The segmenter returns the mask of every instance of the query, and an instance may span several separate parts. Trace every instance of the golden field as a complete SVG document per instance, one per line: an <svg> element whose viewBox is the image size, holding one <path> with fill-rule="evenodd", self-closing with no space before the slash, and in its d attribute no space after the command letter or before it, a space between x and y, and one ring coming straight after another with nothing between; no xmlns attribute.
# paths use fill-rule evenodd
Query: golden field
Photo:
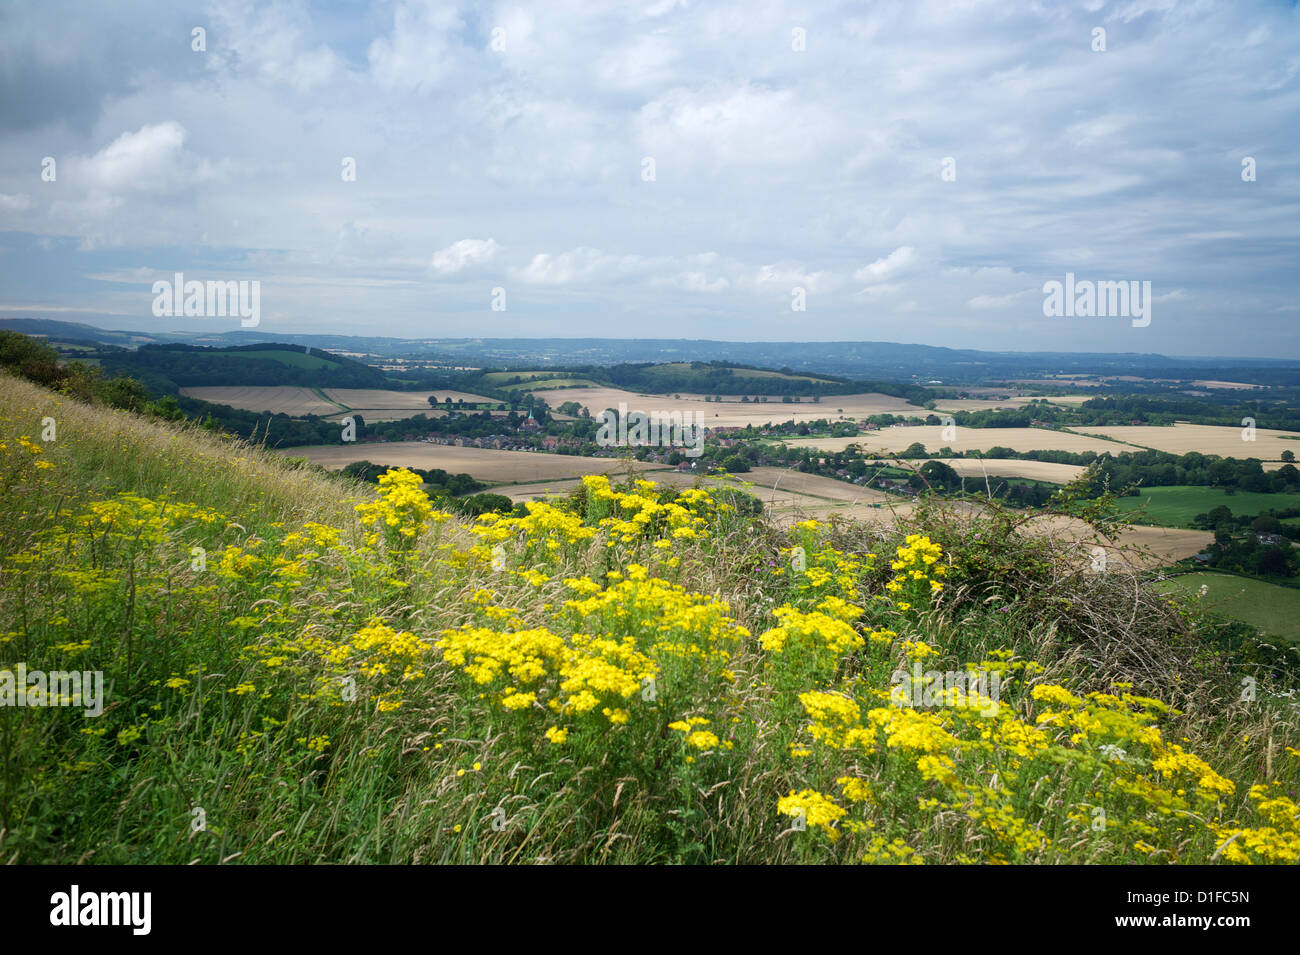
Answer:
<svg viewBox="0 0 1300 955"><path fill-rule="evenodd" d="M593 418L607 408L618 409L620 403L626 403L629 411L654 411L689 412L700 417L706 427L740 427L787 421L811 421L823 418L834 419L842 417L862 418L875 414L926 414L925 409L893 396L874 393L826 396L817 404L805 397L800 403L785 404L775 395L766 403L742 403L739 395L725 396L722 402L705 402L705 395L682 393L680 399L670 395L641 394L620 389L599 387L595 388L571 388L544 395L552 406L573 400L586 407Z"/></svg>
<svg viewBox="0 0 1300 955"><path fill-rule="evenodd" d="M853 437L831 438L786 438L783 442L793 447L812 447L827 451L839 451L851 444L859 445L867 454L874 451L901 452L918 441L930 452L949 447L956 451L981 451L1000 446L1018 451L1049 450L1110 452L1116 453L1125 449L1124 445L1098 437L1038 428L991 428L981 429L958 427L953 440L943 440L943 426L922 425L886 428Z"/></svg>
<svg viewBox="0 0 1300 955"><path fill-rule="evenodd" d="M1143 426L1079 427L1085 433L1105 436L1137 446L1181 455L1192 451L1237 458L1255 457L1264 460L1277 460L1285 449L1300 453L1300 433L1263 429L1256 429L1254 441L1243 440L1243 427L1233 427L1178 423L1171 426Z"/></svg>
<svg viewBox="0 0 1300 955"><path fill-rule="evenodd" d="M355 411L372 420L389 420L409 416L421 411L430 412L429 396L436 396L440 402L449 396L455 401L463 399L467 403L488 403L494 400L465 392L444 390L408 392L374 389L323 389L324 399L312 388L293 386L203 386L179 389L182 395L243 410L275 414L282 413L295 417L311 415L327 416Z"/></svg>
<svg viewBox="0 0 1300 955"><path fill-rule="evenodd" d="M625 474L629 465L624 459L588 457L467 447L447 446L414 441L396 442L358 443L341 445L295 447L283 450L285 457L301 457L327 468L337 470L355 461L366 460L376 464L425 470L439 468L451 473L467 473L481 481L513 483L550 480L594 474ZM632 461L636 471L651 470L660 466Z"/></svg>
<svg viewBox="0 0 1300 955"><path fill-rule="evenodd" d="M347 409L323 399L311 388L292 386L204 386L180 388L181 395L212 403L255 412L282 413L295 417L303 417L309 415L330 415Z"/></svg>

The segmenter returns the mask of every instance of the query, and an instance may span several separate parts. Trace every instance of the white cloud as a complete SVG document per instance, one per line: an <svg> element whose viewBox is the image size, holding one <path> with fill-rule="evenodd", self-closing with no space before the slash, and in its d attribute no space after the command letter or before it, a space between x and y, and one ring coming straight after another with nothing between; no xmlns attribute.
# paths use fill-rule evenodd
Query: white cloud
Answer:
<svg viewBox="0 0 1300 955"><path fill-rule="evenodd" d="M439 88L455 77L459 66L468 59L468 54L456 35L463 27L459 12L453 4L400 0L395 4L391 34L376 39L369 45L368 56L371 76L384 89L399 89L428 93Z"/></svg>
<svg viewBox="0 0 1300 955"><path fill-rule="evenodd" d="M883 258L878 259L853 273L856 281L869 283L882 282L899 275L910 269L916 261L915 250L910 246L900 246Z"/></svg>
<svg viewBox="0 0 1300 955"><path fill-rule="evenodd" d="M777 5L659 1L654 6L530 0L484 5L387 0L366 6L313 4L306 0L209 0L207 53L189 50L193 13L159 0L135 0L129 29L102 3L65 16L58 3L10 5L0 37L0 92L10 108L0 112L0 283L10 300L111 309L131 260L171 271L255 270L297 331L382 323L387 334L456 333L485 306L469 274L530 287L492 327L523 334L603 334L609 315L653 326L663 336L709 334L836 339L906 337L961 347L1131 350L1118 325L1081 327L1073 339L1043 321L1030 289L1061 276L1146 278L1181 313L1258 316L1249 347L1278 356L1300 348L1285 309L1298 298L1288 252L1300 239L1300 195L1293 187L1300 101L1284 95L1300 72L1290 7L1254 0L1231 6L1120 0L1087 10L1058 4L923 3L855 8L814 0L797 11L810 43L806 54L790 50L791 14ZM1140 350L1238 354L1233 322L1153 322ZM1106 55L1089 51L1090 29L1117 9ZM787 299L794 286L809 290L810 311L791 326ZM1242 156L1259 158L1259 182L1240 181ZM57 182L39 179L42 156L58 157ZM340 180L341 157L357 158L357 181ZM941 157L957 158L957 181L940 179ZM641 157L655 157L657 181L641 181ZM443 282L430 322L429 280ZM494 26L504 28L505 50L489 47ZM870 320L909 309L906 323Z"/></svg>
<svg viewBox="0 0 1300 955"><path fill-rule="evenodd" d="M442 275L451 275L462 271L466 268L490 262L503 248L491 237L485 240L473 239L462 239L445 248L434 253L432 259L431 266L434 271Z"/></svg>
<svg viewBox="0 0 1300 955"><path fill-rule="evenodd" d="M146 125L133 132L124 132L102 149L90 157L78 157L70 160L72 182L77 185L109 192L152 190L177 186L189 178L184 168L183 148L186 136L186 129L179 122L167 121L158 124Z"/></svg>

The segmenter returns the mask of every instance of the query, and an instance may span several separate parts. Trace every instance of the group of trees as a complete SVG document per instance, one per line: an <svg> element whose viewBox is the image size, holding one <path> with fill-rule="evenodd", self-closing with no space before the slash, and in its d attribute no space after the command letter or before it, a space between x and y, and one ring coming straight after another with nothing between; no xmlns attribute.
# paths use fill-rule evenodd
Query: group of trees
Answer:
<svg viewBox="0 0 1300 955"><path fill-rule="evenodd" d="M176 393L181 387L204 386L270 386L281 385L342 388L390 388L393 382L381 372L360 362L331 353L319 354L320 361L303 360L307 349L297 345L266 344L217 348L177 344L143 346L133 351L118 349L104 352L99 359L106 372L134 377L156 393ZM284 360L263 355L249 356L247 352L284 352Z"/></svg>
<svg viewBox="0 0 1300 955"><path fill-rule="evenodd" d="M1208 549L1209 558L1208 564L1211 568L1241 572L1268 577L1294 577L1300 568L1300 553L1286 539L1280 543L1264 543L1255 532L1242 535L1234 535L1216 531L1215 542Z"/></svg>
<svg viewBox="0 0 1300 955"><path fill-rule="evenodd" d="M43 342L17 332L0 329L0 366L14 374L82 401L133 411L149 411L164 417L176 417L176 407L174 401L156 407L148 388L129 376L106 377L100 367L77 359L62 365L57 351Z"/></svg>

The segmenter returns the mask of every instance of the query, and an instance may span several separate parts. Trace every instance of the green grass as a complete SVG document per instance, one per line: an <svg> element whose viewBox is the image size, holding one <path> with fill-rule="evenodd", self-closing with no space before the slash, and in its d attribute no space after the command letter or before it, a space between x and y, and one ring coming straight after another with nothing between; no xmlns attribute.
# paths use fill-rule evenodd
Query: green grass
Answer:
<svg viewBox="0 0 1300 955"><path fill-rule="evenodd" d="M482 376L482 381L490 386L509 382L518 377L524 381L556 377L557 372L553 370L546 371L513 371L488 373Z"/></svg>
<svg viewBox="0 0 1300 955"><path fill-rule="evenodd" d="M831 384L831 380L808 375L787 374L782 372L764 369L740 368L733 368L732 372L734 377L745 379L753 379L762 378L795 381L800 381ZM648 376L653 377L675 376L690 369L689 363L681 362L660 365L645 369L644 373Z"/></svg>
<svg viewBox="0 0 1300 955"><path fill-rule="evenodd" d="M1206 596L1201 599L1206 609L1225 617L1245 622L1264 632L1285 638L1293 642L1300 642L1300 590L1249 578L1206 571L1177 576L1158 585L1163 592L1179 592L1196 595L1202 585L1208 586Z"/></svg>
<svg viewBox="0 0 1300 955"><path fill-rule="evenodd" d="M1143 522L1172 527L1191 527L1191 521L1197 514L1206 513L1219 504L1228 507L1235 517L1251 516L1267 511L1300 506L1300 494L1291 493L1271 494L1239 491L1228 495L1223 489L1200 486L1166 486L1139 489L1138 496L1121 498L1119 505L1123 511L1133 511L1146 506Z"/></svg>
<svg viewBox="0 0 1300 955"><path fill-rule="evenodd" d="M0 859L17 863L584 863L1129 863L1288 861L1284 847L1300 845L1300 810L1286 810L1276 837L1251 785L1299 789L1300 717L1276 676L1287 664L1229 658L1158 592L1124 575L1078 571L1074 548L1014 530L1014 515L994 509L980 518L924 502L894 525L841 522L786 528L725 503L723 493L691 495L637 485L592 489L496 526L427 513L428 502L410 485L363 489L197 428L86 406L0 374L0 622L0 669L102 672L107 706L97 716L73 707L0 707ZM945 700L891 703L892 673L921 658L932 671L1002 673L997 710ZM1259 678L1258 700L1236 702L1243 673ZM57 422L57 438L41 438L46 417ZM1123 687L1150 699L1099 695Z"/></svg>
<svg viewBox="0 0 1300 955"><path fill-rule="evenodd" d="M337 363L320 356L306 354L289 350L268 349L246 351L231 353L239 357L244 357L264 359L275 361L294 367L315 370L336 367Z"/></svg>
<svg viewBox="0 0 1300 955"><path fill-rule="evenodd" d="M516 384L500 386L502 391L535 391L582 387L599 387L598 383L584 378L547 378L533 380Z"/></svg>

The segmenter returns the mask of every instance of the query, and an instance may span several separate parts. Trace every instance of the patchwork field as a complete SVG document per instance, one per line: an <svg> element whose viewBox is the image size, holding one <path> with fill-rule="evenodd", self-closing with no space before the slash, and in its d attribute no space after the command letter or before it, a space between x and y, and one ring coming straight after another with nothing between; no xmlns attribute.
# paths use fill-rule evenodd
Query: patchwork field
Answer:
<svg viewBox="0 0 1300 955"><path fill-rule="evenodd" d="M359 409L345 411L341 411L336 414L325 416L330 420L339 421L351 414L360 414L366 423L374 423L406 419L421 414L431 419L445 417L450 413L445 410L436 410L427 406L423 408ZM494 410L486 411L475 409L472 414L489 414L495 417L506 417L510 412L506 410Z"/></svg>
<svg viewBox="0 0 1300 955"><path fill-rule="evenodd" d="M1118 549L1101 539L1082 521L1055 516L1048 516L1033 519L1024 526L1032 532L1079 544L1081 560L1089 557L1093 546L1103 546L1107 552L1107 559L1135 569L1158 567L1192 556L1205 550L1213 541L1213 534L1207 531L1143 526L1139 525L1124 529L1118 536Z"/></svg>
<svg viewBox="0 0 1300 955"><path fill-rule="evenodd" d="M1086 470L1083 466L1058 463L996 458L980 459L953 458L917 459L907 462L918 467L924 464L926 460L939 460L951 467L963 478L983 478L986 474L990 477L1019 478L1061 484L1069 483ZM869 463L880 466L896 463L889 460L877 460Z"/></svg>
<svg viewBox="0 0 1300 955"><path fill-rule="evenodd" d="M600 387L590 379L561 377L563 378L537 378L521 383L498 386L503 390L511 392L566 390L571 388L584 387ZM565 398L561 400L571 400Z"/></svg>
<svg viewBox="0 0 1300 955"><path fill-rule="evenodd" d="M482 403L496 403L494 399L465 392L447 390L410 392L375 389L326 389L325 394L332 400L350 409L364 412L368 409L402 409L425 410L430 408L428 398L434 395L440 403L449 396L453 402L464 400L467 404Z"/></svg>
<svg viewBox="0 0 1300 955"><path fill-rule="evenodd" d="M942 412L994 410L1001 409L1019 409L1037 399L1033 397L1011 397L1004 399L989 398L947 399L937 399L935 404L936 410ZM1047 400L1053 403L1063 405L1078 405L1094 396L1087 395L1050 396Z"/></svg>
<svg viewBox="0 0 1300 955"><path fill-rule="evenodd" d="M1300 590L1281 586L1263 581L1212 572L1198 572L1176 576L1156 585L1165 593L1178 593L1199 599L1206 609L1227 618L1239 620L1293 642L1300 642ZM1207 588L1206 596L1200 598L1199 593L1202 584Z"/></svg>
<svg viewBox="0 0 1300 955"><path fill-rule="evenodd" d="M323 389L319 393L313 388L290 386L205 386L182 388L181 395L245 410L275 414L282 413L295 417L313 415L328 416L356 410L369 420L392 420L409 416L418 411L430 412L429 397L435 394L440 402L450 395L453 402L463 399L467 404L482 403L497 403L493 399L460 391L425 391L409 392L375 389Z"/></svg>
<svg viewBox="0 0 1300 955"><path fill-rule="evenodd" d="M1244 441L1243 428L1180 423L1172 426L1143 426L1079 427L1080 432L1106 436L1135 445L1181 455L1193 451L1227 457L1277 460L1285 449L1300 453L1300 433L1257 428L1254 441Z"/></svg>
<svg viewBox="0 0 1300 955"><path fill-rule="evenodd" d="M828 451L841 451L850 444L857 444L867 451L901 452L918 441L929 451L936 451L946 447L961 451L982 451L995 447L1005 447L1016 451L1049 450L1112 452L1123 451L1123 446L1102 438L1038 428L957 428L954 440L944 440L942 426L909 426L883 429L854 437L838 438L806 438L784 439L789 446L813 447Z"/></svg>
<svg viewBox="0 0 1300 955"><path fill-rule="evenodd" d="M817 404L806 399L798 403L785 404L775 397L765 403L742 403L739 396L725 396L721 403L704 401L705 395L684 393L679 397L643 394L612 388L576 388L564 390L553 403L577 401L595 417L607 408L617 409L622 401L630 411L690 412L700 416L706 427L731 427L790 421L810 421L822 418L834 419L844 417L863 418L873 414L926 414L925 409L909 404L901 398L875 393L826 396Z"/></svg>
<svg viewBox="0 0 1300 955"><path fill-rule="evenodd" d="M321 397L312 388L289 386L205 386L181 388L180 393L184 396L248 411L286 414L295 417L311 415L328 415L347 409Z"/></svg>
<svg viewBox="0 0 1300 955"><path fill-rule="evenodd" d="M413 441L301 447L289 448L281 453L291 457L304 457L327 468L340 469L350 463L362 460L387 466L427 469L439 468L452 473L467 473L481 481L509 483L552 480L591 474L625 474L629 463L623 459L585 457L529 452L436 445L423 442ZM632 461L637 471L646 471L660 466Z"/></svg>
<svg viewBox="0 0 1300 955"><path fill-rule="evenodd" d="M1118 506L1127 512L1143 509L1143 520L1150 523L1171 526L1189 526L1194 517L1220 505L1228 507L1235 517L1255 515L1268 510L1279 510L1300 505L1300 494L1290 493L1272 494L1238 491L1229 495L1223 489L1204 486L1161 486L1141 489L1136 497L1119 498Z"/></svg>

